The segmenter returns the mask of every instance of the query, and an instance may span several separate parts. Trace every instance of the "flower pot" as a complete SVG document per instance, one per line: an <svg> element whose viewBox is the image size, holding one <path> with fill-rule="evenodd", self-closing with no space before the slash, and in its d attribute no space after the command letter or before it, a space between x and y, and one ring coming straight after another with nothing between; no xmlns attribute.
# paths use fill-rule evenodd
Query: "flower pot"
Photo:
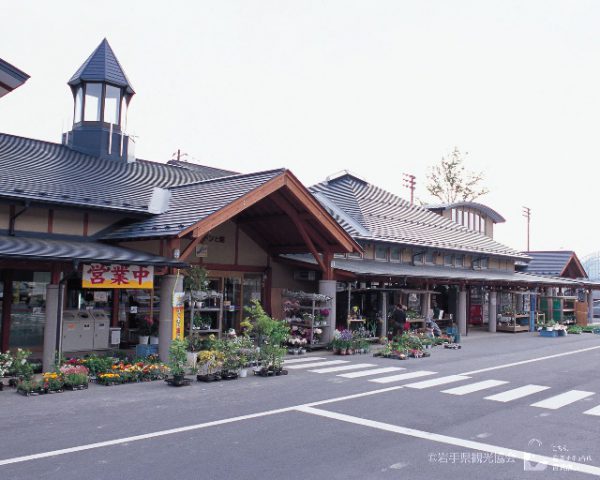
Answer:
<svg viewBox="0 0 600 480"><path fill-rule="evenodd" d="M159 343L159 337L157 336L150 336L149 339L150 344L153 345L158 345Z"/></svg>
<svg viewBox="0 0 600 480"><path fill-rule="evenodd" d="M143 335L139 335L138 338L138 342L140 345L144 345L148 344L149 338L149 336Z"/></svg>
<svg viewBox="0 0 600 480"><path fill-rule="evenodd" d="M240 370L239 374L240 378L246 378L247 376L247 369L244 368Z"/></svg>

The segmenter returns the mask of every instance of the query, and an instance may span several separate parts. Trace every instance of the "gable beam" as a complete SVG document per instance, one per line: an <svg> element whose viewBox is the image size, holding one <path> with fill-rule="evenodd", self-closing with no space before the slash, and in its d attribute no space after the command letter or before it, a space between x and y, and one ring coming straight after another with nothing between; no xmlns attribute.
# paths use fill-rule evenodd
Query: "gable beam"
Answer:
<svg viewBox="0 0 600 480"><path fill-rule="evenodd" d="M285 199L277 192L272 195L272 200L287 214L293 222L316 261L323 272L328 271L325 263L319 254L312 240L307 232L304 224L300 219L296 210L290 205L286 199Z"/></svg>
<svg viewBox="0 0 600 480"><path fill-rule="evenodd" d="M258 202L267 196L277 191L285 185L285 173L282 173L253 190L220 209L199 222L181 231L178 236L183 237L191 233L195 238L204 236L210 231Z"/></svg>

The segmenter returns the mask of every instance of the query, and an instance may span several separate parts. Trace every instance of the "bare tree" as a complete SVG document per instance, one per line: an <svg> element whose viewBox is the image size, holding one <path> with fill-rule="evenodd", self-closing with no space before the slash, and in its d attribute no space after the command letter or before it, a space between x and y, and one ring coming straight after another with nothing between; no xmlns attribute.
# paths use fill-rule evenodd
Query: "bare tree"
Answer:
<svg viewBox="0 0 600 480"><path fill-rule="evenodd" d="M490 191L486 188L479 185L483 180L483 172L477 172L467 171L464 166L464 161L469 152L461 153L457 147L448 155L442 158L439 164L431 167L427 177L428 183L426 186L428 193L446 203L454 203L458 201L472 201Z"/></svg>

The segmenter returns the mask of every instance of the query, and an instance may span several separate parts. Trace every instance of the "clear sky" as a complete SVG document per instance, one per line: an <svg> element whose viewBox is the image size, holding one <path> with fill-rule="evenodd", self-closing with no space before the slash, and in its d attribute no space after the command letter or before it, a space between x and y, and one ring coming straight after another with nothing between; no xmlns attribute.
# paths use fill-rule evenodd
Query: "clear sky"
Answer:
<svg viewBox="0 0 600 480"><path fill-rule="evenodd" d="M0 100L0 131L57 142L72 122L72 97L66 81L106 36L137 92L130 106L128 131L137 136L137 157L166 162L178 147L196 162L243 172L287 166L308 186L337 171L347 169L388 190L408 198L408 191L402 187L402 172L417 175L417 197L430 201L424 188L426 171L455 147L469 152L467 167L484 172L490 193L480 199L506 217L507 223L496 227L496 239L515 248L525 249L525 221L521 214L523 204L532 208L532 249L574 249L580 257L600 248L596 223L600 118L600 2L569 0L471 0L332 0L98 1L1 1L0 56L32 76L24 86Z"/></svg>

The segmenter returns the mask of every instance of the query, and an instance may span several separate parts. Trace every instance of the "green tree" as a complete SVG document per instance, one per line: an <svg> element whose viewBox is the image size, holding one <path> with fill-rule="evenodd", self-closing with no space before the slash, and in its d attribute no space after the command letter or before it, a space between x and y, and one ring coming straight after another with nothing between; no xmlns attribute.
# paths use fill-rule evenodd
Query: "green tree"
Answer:
<svg viewBox="0 0 600 480"><path fill-rule="evenodd" d="M464 165L464 161L469 152L462 153L456 146L453 151L448 155L442 158L439 164L431 167L427 177L428 182L426 186L427 191L433 196L445 203L454 203L458 201L472 201L488 193L488 189L480 185L484 178L482 172L467 171Z"/></svg>

